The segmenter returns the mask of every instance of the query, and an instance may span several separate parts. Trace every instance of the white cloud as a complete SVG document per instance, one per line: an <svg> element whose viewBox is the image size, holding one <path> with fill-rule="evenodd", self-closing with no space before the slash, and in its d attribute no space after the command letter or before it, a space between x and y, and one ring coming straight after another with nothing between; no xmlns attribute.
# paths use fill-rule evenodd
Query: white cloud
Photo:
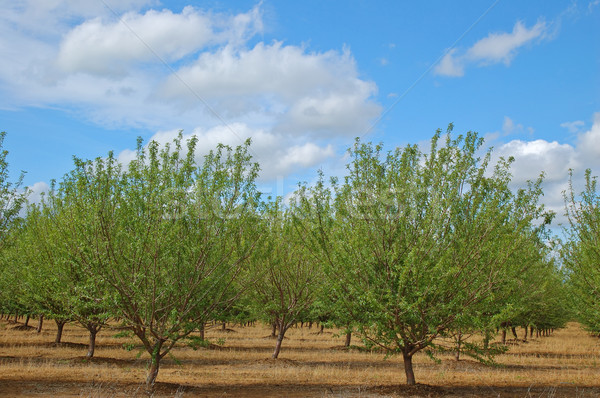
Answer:
<svg viewBox="0 0 600 398"><path fill-rule="evenodd" d="M505 157L514 156L515 162L512 167L514 176L513 181L518 184L522 184L528 180L533 180L537 178L543 170L546 174L546 180L551 181L562 180L567 176L569 168L576 168L580 165L576 158L576 153L575 148L568 144L561 144L555 141L551 142L539 139L531 141L514 140L507 143L498 148L496 155Z"/></svg>
<svg viewBox="0 0 600 398"><path fill-rule="evenodd" d="M116 74L121 75L130 71L129 63L135 61L151 61L160 63L159 58L166 61L174 61L210 45L226 43L241 43L246 38L259 32L262 28L260 13L256 7L248 13L231 16L215 15L197 10L187 5L180 14L166 9L161 11L149 10L145 14L127 13L119 20L106 23L99 18L86 21L70 31L61 42L57 62L61 69L68 72L84 72L102 75L107 74Z"/></svg>
<svg viewBox="0 0 600 398"><path fill-rule="evenodd" d="M360 134L368 127L368 122L379 114L381 108L369 100L376 92L376 84L359 79L354 60L347 50L341 52L309 53L303 48L295 46L285 46L279 42L268 45L259 42L254 48L240 50L227 46L213 53L203 53L193 65L181 68L176 74L169 77L157 93L157 98L181 102L186 107L199 103L197 92L203 99L207 99L218 113L235 117L246 116L259 112L274 122L278 131L286 130L293 133L314 131L353 135Z"/></svg>
<svg viewBox="0 0 600 398"><path fill-rule="evenodd" d="M254 95L256 92L272 94L287 100L309 94L318 86L346 89L346 82L355 80L357 73L353 59L347 51L341 54L334 51L322 53L307 53L303 48L295 46L284 46L280 41L269 45L260 42L253 49L243 49L239 51L229 46L224 47L215 52L204 52L193 65L184 67L177 71L177 76L170 76L164 85L162 94L165 98L180 97L189 97L196 102L189 92L188 87L182 85L180 79L193 89L208 97L221 97Z"/></svg>
<svg viewBox="0 0 600 398"><path fill-rule="evenodd" d="M578 151L582 154L584 160L589 164L596 164L596 166L600 165L600 112L596 112L594 115L592 127L586 132L579 134L578 138L577 147ZM600 174L600 170L596 170L596 174Z"/></svg>
<svg viewBox="0 0 600 398"><path fill-rule="evenodd" d="M458 77L463 76L465 67L470 64L476 64L479 66L485 66L499 63L501 62L508 66L516 55L518 49L536 40L547 38L548 25L543 21L539 21L529 29L521 21L517 21L512 32L491 33L486 37L478 41L471 47L464 52L460 53L454 48L446 54L435 68L434 72L439 75L454 77Z"/></svg>
<svg viewBox="0 0 600 398"><path fill-rule="evenodd" d="M30 192L27 199L31 203L40 203L43 195L48 192L50 186L45 182L37 182L27 188Z"/></svg>
<svg viewBox="0 0 600 398"><path fill-rule="evenodd" d="M455 56L457 49L450 49L444 56L440 62L436 65L434 69L434 73L440 75L454 77L460 77L464 75L464 63L461 57Z"/></svg>
<svg viewBox="0 0 600 398"><path fill-rule="evenodd" d="M334 155L333 147L329 145L321 147L311 142L306 143L289 147L288 149L279 160L280 170L290 170L298 166L307 167L313 166Z"/></svg>
<svg viewBox="0 0 600 398"><path fill-rule="evenodd" d="M567 221L563 217L564 205L562 192L568 188L568 177L570 168L574 173L574 183L576 193L581 189L585 168L592 168L592 175L600 175L600 112L594 114L594 121L592 127L588 130L578 134L576 145L562 144L556 141L536 140L531 141L515 140L499 145L493 153L494 158L514 156L515 160L511 168L513 176L512 184L515 188L522 187L529 180L535 180L543 171L545 175L544 184L544 196L543 201L549 210L554 210L557 215L556 223L563 223Z"/></svg>
<svg viewBox="0 0 600 398"><path fill-rule="evenodd" d="M89 18L114 18L114 13L118 14L127 11L136 11L144 7L158 4L159 0L105 0L101 1L93 0L21 0L17 1L3 1L2 6L2 19L23 33L29 33L43 40L53 39L61 36L68 27L74 23L79 23Z"/></svg>
<svg viewBox="0 0 600 398"><path fill-rule="evenodd" d="M524 127L521 123L516 123L509 117L505 115L502 127L502 133L504 136L517 134L521 134L525 132L530 135L534 134L534 129L531 127Z"/></svg>
<svg viewBox="0 0 600 398"><path fill-rule="evenodd" d="M228 126L218 126L207 130L197 129L183 136L184 143L193 135L199 138L195 156L198 162L202 162L205 155L219 144L235 147L241 144L249 137L252 141L250 152L254 161L261 165L260 181L270 181L287 176L291 173L317 165L336 156L332 144L323 145L313 142L308 142L302 137L297 138L281 135L261 129L255 129L243 123L235 123ZM157 132L149 141L156 141L162 145L172 142L178 135L180 131L172 130ZM123 150L117 157L121 163L126 164L135 158L136 154L134 150Z"/></svg>
<svg viewBox="0 0 600 398"><path fill-rule="evenodd" d="M508 135L516 131L520 131L524 129L522 124L515 124L513 120L507 116L505 116L502 128L504 135Z"/></svg>
<svg viewBox="0 0 600 398"><path fill-rule="evenodd" d="M114 128L135 127L171 133L157 133L156 138L173 136L173 131L184 129L198 134L203 145L220 142L238 145L245 136L254 138L253 148L264 168L263 177L295 172L333 156L333 147L321 143L324 138L335 140L362 134L380 113L382 108L372 100L378 89L374 83L361 78L354 59L348 49L314 52L305 46L285 45L281 42L261 43L259 35L263 30L263 19L260 5L242 13L217 13L186 6L181 12L151 9L157 0L106 0L108 7L99 1L51 0L44 2L27 0L11 3L0 15L0 51L6 56L0 66L0 108L9 109L34 106L65 110L102 126ZM125 151L119 155L124 163L135 154Z"/></svg>
<svg viewBox="0 0 600 398"><path fill-rule="evenodd" d="M554 225L564 223L563 213L564 205L562 193L567 188L569 168L576 169L580 167L575 148L567 144L561 144L555 141L537 140L531 141L513 140L499 147L494 153L494 157L505 157L514 156L515 160L511 167L513 177L511 184L515 190L526 186L527 181L535 181L543 171L544 179L543 188L544 196L541 200L545 205L547 210L555 211L557 218Z"/></svg>
<svg viewBox="0 0 600 398"><path fill-rule="evenodd" d="M541 20L529 29L525 27L520 20L515 25L511 33L493 33L475 43L466 53L466 58L471 61L480 62L485 65L502 62L507 65L509 65L517 50L521 47L535 39L543 38L547 29L546 23Z"/></svg>
<svg viewBox="0 0 600 398"><path fill-rule="evenodd" d="M577 121L569 122L562 123L560 126L567 129L570 133L576 133L580 131L580 129L586 124L582 121L578 120Z"/></svg>

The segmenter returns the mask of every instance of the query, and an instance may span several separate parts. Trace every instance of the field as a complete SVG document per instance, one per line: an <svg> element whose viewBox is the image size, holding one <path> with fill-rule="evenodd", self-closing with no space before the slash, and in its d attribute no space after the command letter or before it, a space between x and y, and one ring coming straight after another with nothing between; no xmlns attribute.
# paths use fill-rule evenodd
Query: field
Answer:
<svg viewBox="0 0 600 398"><path fill-rule="evenodd" d="M285 338L279 360L269 359L275 342L269 336L270 330L264 326L243 327L228 325L226 332L217 327L207 330L207 338L215 344L211 347L195 350L185 346L178 347L161 364L155 396L254 397L403 397L407 396L456 397L470 396L503 397L600 397L600 340L590 336L576 324L572 324L548 337L530 339L526 342L509 341L510 351L497 357L498 366L484 365L467 358L457 362L450 356L441 356L438 364L421 353L414 358L417 386L404 386L404 373L401 357L384 358L383 353L343 348L344 337L326 329L321 335L316 328L292 328ZM46 321L40 334L36 333L37 322L32 319L30 328L4 320L0 320L0 396L51 396L106 397L145 396L143 382L145 378L147 357L132 338L115 337L116 330L104 330L99 333L95 357L89 361L85 360L87 331L75 325L66 325L61 345L53 344L56 327L53 321Z"/></svg>

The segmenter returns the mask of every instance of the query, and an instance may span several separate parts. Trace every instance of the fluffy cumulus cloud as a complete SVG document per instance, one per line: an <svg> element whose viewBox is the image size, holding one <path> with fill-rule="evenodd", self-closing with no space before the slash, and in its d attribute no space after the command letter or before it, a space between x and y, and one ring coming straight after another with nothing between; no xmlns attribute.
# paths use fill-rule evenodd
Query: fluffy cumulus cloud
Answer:
<svg viewBox="0 0 600 398"><path fill-rule="evenodd" d="M18 1L2 1L3 12L1 17L4 23L16 30L24 33L33 34L40 39L51 40L61 36L72 24L80 23L90 18L103 17L109 17L115 13L121 13L127 11L136 11L146 6L157 5L158 0L49 0L45 1L35 0L22 0Z"/></svg>
<svg viewBox="0 0 600 398"><path fill-rule="evenodd" d="M44 2L27 0L11 3L0 17L0 48L6 56L0 67L0 108L11 109L30 106L50 107L76 113L95 123L114 128L139 127L156 131L182 130L196 132L204 143L228 142L238 144L246 137L253 137L254 149L268 166L263 167L265 175L273 176L312 166L333 155L333 148L319 141L324 137L331 139L360 135L381 112L381 107L372 100L378 89L374 83L361 78L352 54L345 48L315 53L305 46L287 45L282 42L262 42L263 20L260 4L244 12L236 13L216 12L188 6L179 12L153 8L158 2L154 0L95 1L55 0Z"/></svg>
<svg viewBox="0 0 600 398"><path fill-rule="evenodd" d="M215 112L227 116L236 117L252 115L258 113L270 119L277 130L296 133L312 132L355 135L365 131L368 122L379 114L380 107L368 100L376 93L376 85L359 79L354 60L348 51L339 52L309 53L301 47L283 45L280 41L270 44L260 43L250 49L238 49L228 46L211 53L204 53L191 65L183 67L168 78L157 93L158 98L175 101L187 107L207 98Z"/></svg>
<svg viewBox="0 0 600 398"><path fill-rule="evenodd" d="M593 124L589 130L582 133L578 136L578 141L577 146L578 150L589 164L598 164L600 161L600 112L596 112L594 115ZM598 173L600 173L599 169Z"/></svg>
<svg viewBox="0 0 600 398"><path fill-rule="evenodd" d="M562 223L566 221L563 216L564 206L562 192L568 188L568 181L569 171L573 169L575 190L581 189L582 177L586 167L591 167L594 175L600 175L600 111L594 115L592 126L587 130L578 134L574 145L538 139L530 141L515 140L496 146L494 153L495 158L513 156L515 160L511 168L513 176L512 182L516 188L524 186L528 180L536 180L543 171L544 174L544 197L543 201L549 209L555 211L558 217L556 223Z"/></svg>
<svg viewBox="0 0 600 398"><path fill-rule="evenodd" d="M45 182L36 182L36 183L28 187L27 188L29 192L28 199L31 203L38 203L42 201L42 196L48 192L51 187Z"/></svg>
<svg viewBox="0 0 600 398"><path fill-rule="evenodd" d="M556 181L563 180L568 174L568 170L577 167L579 163L576 159L576 152L574 147L568 144L561 144L555 141L551 142L539 139L531 141L515 140L509 142L498 148L497 155L505 157L514 156L515 162L512 167L514 176L513 182L521 186L528 180L535 180L544 171L547 181Z"/></svg>
<svg viewBox="0 0 600 398"><path fill-rule="evenodd" d="M548 37L548 25L543 21L539 21L528 29L520 20L514 26L512 32L491 33L486 37L481 39L465 51L460 51L454 48L448 51L434 70L435 74L452 77L458 77L463 76L466 66L473 64L480 66L485 66L499 63L503 63L508 66L516 55L518 50L525 45L544 39Z"/></svg>
<svg viewBox="0 0 600 398"><path fill-rule="evenodd" d="M61 43L57 61L60 68L69 72L84 72L102 75L122 74L131 73L130 64L136 61L175 61L210 45L242 42L246 36L251 36L261 30L261 24L257 9L253 9L248 15L221 16L203 12L188 5L180 14L165 9L161 11L149 10L143 14L129 12L116 21L106 22L99 18L86 21L68 32Z"/></svg>
<svg viewBox="0 0 600 398"><path fill-rule="evenodd" d="M460 77L464 75L464 68L463 61L456 55L457 49L453 48L448 51L436 66L434 69L434 72L439 75L454 77Z"/></svg>

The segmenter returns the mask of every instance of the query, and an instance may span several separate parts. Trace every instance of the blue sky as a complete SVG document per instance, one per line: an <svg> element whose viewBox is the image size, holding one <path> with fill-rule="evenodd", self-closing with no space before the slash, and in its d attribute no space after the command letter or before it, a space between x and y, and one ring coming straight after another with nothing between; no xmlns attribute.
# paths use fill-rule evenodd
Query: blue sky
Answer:
<svg viewBox="0 0 600 398"><path fill-rule="evenodd" d="M131 158L137 136L167 142L180 131L200 137L199 157L218 142L235 145L252 136L255 158L263 167L260 186L275 193L288 193L300 181L311 181L320 167L330 174L342 173L345 150L356 137L382 143L389 149L409 143L426 143L436 130L454 122L456 134L471 130L482 134L497 156L514 155L517 160L513 168L515 187L546 171L545 200L548 206L562 214L561 192L566 186L569 167L580 177L587 167L600 172L600 1L366 1L242 1L70 0L0 0L0 129L9 133L5 142L14 179L20 170L27 171L25 182L36 194L71 169L73 155L90 159L114 150L124 162Z"/></svg>

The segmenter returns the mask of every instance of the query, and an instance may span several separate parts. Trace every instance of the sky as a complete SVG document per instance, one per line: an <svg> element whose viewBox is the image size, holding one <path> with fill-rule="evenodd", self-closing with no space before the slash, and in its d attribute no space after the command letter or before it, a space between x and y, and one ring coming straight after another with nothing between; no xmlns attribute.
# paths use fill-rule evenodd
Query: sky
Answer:
<svg viewBox="0 0 600 398"><path fill-rule="evenodd" d="M287 195L302 181L314 182L318 168L328 175L343 175L346 150L357 138L383 144L386 149L417 143L426 148L433 133L454 123L454 135L476 130L496 156L514 156L513 185L518 188L545 171L544 204L559 214L557 222L564 221L562 191L567 188L569 169L573 170L576 187L580 186L586 167L600 175L600 1L515 0L347 1L87 0L0 0L0 130L8 132L4 143L13 180L26 170L24 181L34 201L53 179L58 180L73 167L73 156L93 159L114 151L124 163L132 158L137 137L169 143L182 129L185 138L195 134L199 139L198 158L219 143L235 146L252 137L253 158L261 164L260 189L270 194Z"/></svg>

